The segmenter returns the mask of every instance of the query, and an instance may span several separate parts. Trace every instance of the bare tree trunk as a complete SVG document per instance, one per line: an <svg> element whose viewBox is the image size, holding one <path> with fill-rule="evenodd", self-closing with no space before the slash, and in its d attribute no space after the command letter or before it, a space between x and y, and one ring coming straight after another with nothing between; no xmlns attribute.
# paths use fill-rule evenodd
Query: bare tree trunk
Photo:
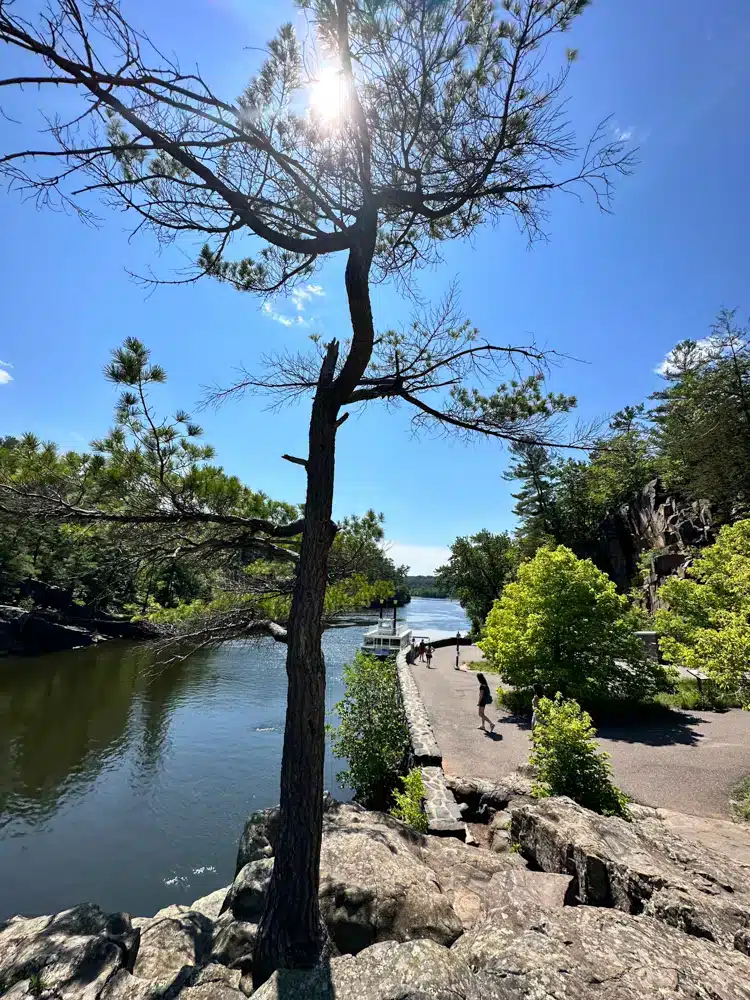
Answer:
<svg viewBox="0 0 750 1000"><path fill-rule="evenodd" d="M310 420L305 523L291 608L287 658L288 692L280 794L280 825L274 867L264 913L259 926L253 966L254 985L260 985L278 968L309 968L317 963L326 940L326 931L321 919L318 898L323 796L325 737L325 669L321 640L329 554L336 529L331 519L334 482L336 421L338 408L332 396L331 387L339 346L334 340L322 366Z"/></svg>

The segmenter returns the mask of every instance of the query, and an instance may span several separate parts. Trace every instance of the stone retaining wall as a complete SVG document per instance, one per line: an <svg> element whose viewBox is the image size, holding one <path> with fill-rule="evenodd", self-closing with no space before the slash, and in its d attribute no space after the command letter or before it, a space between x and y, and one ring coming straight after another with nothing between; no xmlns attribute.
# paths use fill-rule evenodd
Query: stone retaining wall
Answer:
<svg viewBox="0 0 750 1000"><path fill-rule="evenodd" d="M397 659L397 673L399 688L408 726L410 743L410 767L420 767L425 789L424 809L428 817L428 833L457 837L463 840L467 838L467 830L459 807L452 792L446 783L442 765L442 753L434 735L427 712L404 652Z"/></svg>

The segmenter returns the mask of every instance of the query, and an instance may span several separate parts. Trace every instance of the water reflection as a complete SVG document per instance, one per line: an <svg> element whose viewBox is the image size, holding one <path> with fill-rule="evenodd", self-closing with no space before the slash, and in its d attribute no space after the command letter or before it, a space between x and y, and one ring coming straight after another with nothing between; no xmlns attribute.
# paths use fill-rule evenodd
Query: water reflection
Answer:
<svg viewBox="0 0 750 1000"><path fill-rule="evenodd" d="M187 902L230 881L238 834L248 811L277 803L286 698L285 648L270 641L261 645L233 644L159 667L144 648L115 643L44 657L0 662L0 920L14 913L49 913L88 899L108 908L146 915L171 902ZM328 713L343 694L342 669L362 640L363 624L325 633ZM462 610L450 601L413 601L406 613L417 627L465 628ZM344 768L327 752L324 784L340 799L351 793L337 785L336 774Z"/></svg>

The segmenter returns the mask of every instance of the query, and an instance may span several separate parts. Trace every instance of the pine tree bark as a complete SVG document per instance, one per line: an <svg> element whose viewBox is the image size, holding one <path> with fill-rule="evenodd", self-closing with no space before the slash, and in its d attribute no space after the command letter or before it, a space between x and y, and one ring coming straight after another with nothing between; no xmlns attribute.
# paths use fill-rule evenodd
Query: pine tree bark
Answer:
<svg viewBox="0 0 750 1000"><path fill-rule="evenodd" d="M336 529L332 521L337 406L331 396L331 387L339 346L333 341L322 367L310 419L305 523L291 608L287 660L288 694L281 773L280 822L274 867L264 913L259 926L253 966L254 985L259 986L278 968L309 968L316 964L326 941L326 931L321 918L318 898L323 799L325 739L325 666L321 642L329 554Z"/></svg>
<svg viewBox="0 0 750 1000"><path fill-rule="evenodd" d="M253 981L256 989L278 968L311 968L319 962L328 936L320 914L318 895L322 827L325 738L325 666L321 643L329 554L337 528L332 520L337 422L340 407L346 403L370 361L375 336L369 293L369 271L375 246L376 213L362 213L362 241L350 251L345 277L353 333L351 346L340 372L336 375L339 345L334 339L329 345L320 372L310 420L304 526L289 621L287 661L288 695L281 775L280 820L273 872L257 936L253 964Z"/></svg>

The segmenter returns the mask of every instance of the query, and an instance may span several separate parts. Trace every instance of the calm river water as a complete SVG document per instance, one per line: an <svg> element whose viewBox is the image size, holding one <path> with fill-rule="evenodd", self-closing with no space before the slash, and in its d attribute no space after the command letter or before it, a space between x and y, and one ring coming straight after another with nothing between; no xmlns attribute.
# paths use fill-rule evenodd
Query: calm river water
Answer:
<svg viewBox="0 0 750 1000"><path fill-rule="evenodd" d="M247 812L277 803L284 720L286 683L283 646L271 642L258 646L229 645L160 669L136 646L112 644L43 657L0 661L0 920L15 913L50 913L86 900L136 915L149 915L171 902L188 902L231 881L238 839ZM328 678L328 710L342 697L342 668L360 644L364 625L328 630L324 639ZM416 598L400 614L416 628L465 629L469 625L457 602ZM339 798L351 797L334 777L343 765L328 753L325 771L326 786Z"/></svg>

